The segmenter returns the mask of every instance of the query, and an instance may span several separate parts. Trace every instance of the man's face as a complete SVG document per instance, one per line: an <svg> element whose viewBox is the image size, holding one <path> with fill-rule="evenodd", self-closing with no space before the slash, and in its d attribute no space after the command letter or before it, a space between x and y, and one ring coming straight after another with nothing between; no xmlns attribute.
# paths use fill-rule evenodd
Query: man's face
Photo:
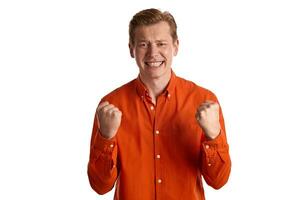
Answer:
<svg viewBox="0 0 300 200"><path fill-rule="evenodd" d="M140 75L147 80L151 80L161 78L170 78L172 60L173 56L176 56L178 49L178 40L174 41L173 40L170 33L170 28L167 22L161 22L147 26L141 26L136 28L134 38L134 45L129 45L131 56L135 59L140 71Z"/></svg>

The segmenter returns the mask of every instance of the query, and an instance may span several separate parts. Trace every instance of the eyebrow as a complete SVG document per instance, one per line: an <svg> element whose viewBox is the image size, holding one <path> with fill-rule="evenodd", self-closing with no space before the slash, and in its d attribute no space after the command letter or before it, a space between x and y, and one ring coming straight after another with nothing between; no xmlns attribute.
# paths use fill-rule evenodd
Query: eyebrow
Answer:
<svg viewBox="0 0 300 200"><path fill-rule="evenodd" d="M155 43L160 42L167 42L167 40L156 40L154 41ZM149 40L141 39L141 40L136 41L138 42L149 42Z"/></svg>

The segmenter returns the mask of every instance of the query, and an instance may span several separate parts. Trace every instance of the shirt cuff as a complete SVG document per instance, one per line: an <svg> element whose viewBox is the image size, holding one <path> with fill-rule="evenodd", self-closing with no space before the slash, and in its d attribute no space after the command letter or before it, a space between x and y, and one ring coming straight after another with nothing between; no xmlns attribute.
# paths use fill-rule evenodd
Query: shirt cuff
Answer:
<svg viewBox="0 0 300 200"><path fill-rule="evenodd" d="M221 129L220 134L215 138L211 140L208 140L208 139L203 142L202 145L204 149L204 150L208 150L208 149L212 150L216 150L226 148L228 148L228 144L227 144L225 132Z"/></svg>
<svg viewBox="0 0 300 200"><path fill-rule="evenodd" d="M110 139L104 138L101 134L100 130L98 129L95 137L94 148L101 151L101 152L106 154L107 153L112 153L114 149L114 148L116 145L116 139L115 135L114 137Z"/></svg>

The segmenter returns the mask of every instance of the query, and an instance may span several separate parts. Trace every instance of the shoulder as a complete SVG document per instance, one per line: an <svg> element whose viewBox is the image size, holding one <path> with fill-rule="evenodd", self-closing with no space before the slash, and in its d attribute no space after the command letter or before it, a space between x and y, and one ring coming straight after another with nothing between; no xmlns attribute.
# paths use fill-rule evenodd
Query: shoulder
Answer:
<svg viewBox="0 0 300 200"><path fill-rule="evenodd" d="M134 79L129 82L123 85L122 85L104 96L101 100L102 101L107 101L111 103L116 103L123 99L130 98L134 93L135 95L135 89L136 91L135 84L135 80L137 79Z"/></svg>
<svg viewBox="0 0 300 200"><path fill-rule="evenodd" d="M191 95L198 99L209 100L217 100L217 98L215 94L211 90L199 85L194 82L181 77L178 77L177 75L176 87L177 85L177 90L181 92L185 92L189 97Z"/></svg>

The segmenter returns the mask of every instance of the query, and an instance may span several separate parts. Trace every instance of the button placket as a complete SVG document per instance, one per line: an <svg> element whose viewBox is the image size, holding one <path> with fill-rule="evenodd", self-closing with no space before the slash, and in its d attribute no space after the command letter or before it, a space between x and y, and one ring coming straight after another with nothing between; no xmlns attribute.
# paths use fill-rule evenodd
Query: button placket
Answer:
<svg viewBox="0 0 300 200"><path fill-rule="evenodd" d="M159 136L160 132L161 131L158 130L154 131L154 135L155 147L154 151L155 159L154 158L155 166L156 180L157 184L156 187L161 187L159 185L162 183L161 172L160 173L161 165L161 161L160 163L161 159L160 148L159 149L160 145L160 142L159 144L160 139ZM157 188L156 192L157 191L161 190L158 188Z"/></svg>
<svg viewBox="0 0 300 200"><path fill-rule="evenodd" d="M164 106L165 102L165 96L158 96L156 104L154 108L154 121L153 127L154 127L153 131L154 149L154 154L153 156L155 164L155 178L156 196L159 200L160 199L161 191L162 184L164 183L164 178L162 172L162 161L163 157L161 149L162 149L161 142L161 136L162 132L160 129L160 116L161 110Z"/></svg>
<svg viewBox="0 0 300 200"><path fill-rule="evenodd" d="M159 186L162 182L161 174L160 171L161 167L160 164L161 164L160 162L161 156L159 149L159 139L160 131L156 129L157 130L153 129L155 130L154 133L155 149L155 153L154 151L155 157L155 164L156 170L155 168L156 174L156 178L157 186L156 184L157 190L156 189L157 193L160 189L158 188L161 186Z"/></svg>

